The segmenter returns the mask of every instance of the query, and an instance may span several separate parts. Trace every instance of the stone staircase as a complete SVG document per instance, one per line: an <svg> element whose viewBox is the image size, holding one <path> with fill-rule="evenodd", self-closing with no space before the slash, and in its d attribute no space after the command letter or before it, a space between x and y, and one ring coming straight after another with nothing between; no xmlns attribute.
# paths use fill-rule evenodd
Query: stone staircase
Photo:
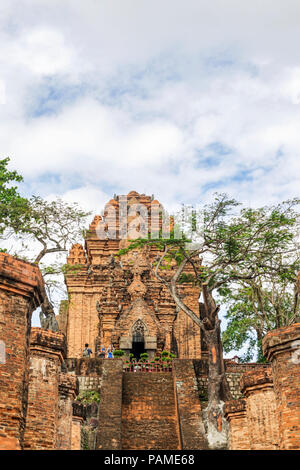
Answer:
<svg viewBox="0 0 300 470"><path fill-rule="evenodd" d="M133 373L123 372L122 397L122 449L139 450L176 450L181 449L181 442L179 428L175 395L173 374L169 372L150 373L140 372Z"/></svg>

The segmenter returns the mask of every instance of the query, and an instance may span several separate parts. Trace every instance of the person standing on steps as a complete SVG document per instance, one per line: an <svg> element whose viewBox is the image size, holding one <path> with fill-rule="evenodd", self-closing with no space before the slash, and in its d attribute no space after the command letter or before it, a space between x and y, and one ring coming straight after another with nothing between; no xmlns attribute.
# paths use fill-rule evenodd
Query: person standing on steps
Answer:
<svg viewBox="0 0 300 470"><path fill-rule="evenodd" d="M88 346L90 345L87 343L86 342L85 347L83 351L83 357L90 357L92 353L92 351Z"/></svg>

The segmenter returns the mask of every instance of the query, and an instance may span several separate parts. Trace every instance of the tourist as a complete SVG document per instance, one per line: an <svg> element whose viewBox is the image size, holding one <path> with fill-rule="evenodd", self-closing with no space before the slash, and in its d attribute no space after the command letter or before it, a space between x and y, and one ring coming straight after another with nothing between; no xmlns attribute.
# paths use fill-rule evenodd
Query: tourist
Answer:
<svg viewBox="0 0 300 470"><path fill-rule="evenodd" d="M90 345L87 343L86 342L85 347L83 350L83 357L90 357L92 353L92 351L88 346Z"/></svg>

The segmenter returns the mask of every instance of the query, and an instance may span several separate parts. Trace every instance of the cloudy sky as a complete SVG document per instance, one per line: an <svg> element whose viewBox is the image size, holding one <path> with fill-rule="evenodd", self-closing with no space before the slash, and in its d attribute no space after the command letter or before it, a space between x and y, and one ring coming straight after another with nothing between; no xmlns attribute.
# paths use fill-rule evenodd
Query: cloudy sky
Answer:
<svg viewBox="0 0 300 470"><path fill-rule="evenodd" d="M152 194L170 209L181 203L194 204L208 200L215 191L224 192L253 207L299 196L300 109L300 1L294 0L125 0L0 0L0 140L1 158L11 156L11 168L17 169L26 179L20 188L26 197L34 194L49 198L57 196L79 203L85 208L99 213L114 193L125 194L132 190Z"/></svg>
<svg viewBox="0 0 300 470"><path fill-rule="evenodd" d="M209 2L200 0L0 0L0 141L1 157L11 156L11 167L15 168L26 178L21 190L27 195L36 194L46 197L58 195L99 212L114 193L125 194L132 190L152 194L169 208L178 203L198 203L209 198L214 191L224 191L247 204L262 205L298 195L300 138L300 0L213 0Z"/></svg>

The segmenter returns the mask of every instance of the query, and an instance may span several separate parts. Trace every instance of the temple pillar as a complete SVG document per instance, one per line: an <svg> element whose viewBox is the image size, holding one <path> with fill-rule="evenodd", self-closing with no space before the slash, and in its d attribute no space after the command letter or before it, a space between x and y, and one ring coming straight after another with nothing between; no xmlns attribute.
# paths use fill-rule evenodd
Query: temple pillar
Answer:
<svg viewBox="0 0 300 470"><path fill-rule="evenodd" d="M73 411L72 405L75 398L78 394L78 381L76 376L65 373L61 373L59 376L59 392L58 415L57 438L56 449L65 450L71 450L72 421Z"/></svg>
<svg viewBox="0 0 300 470"><path fill-rule="evenodd" d="M85 408L82 404L78 403L73 403L72 425L71 432L71 450L81 450L81 430L85 415Z"/></svg>
<svg viewBox="0 0 300 470"><path fill-rule="evenodd" d="M0 373L1 377L0 384L0 449L23 449L24 432L27 408L28 376L29 346L29 339L31 323L31 314L42 302L44 298L44 283L40 272L37 266L17 259L5 253L0 253Z"/></svg>
<svg viewBox="0 0 300 470"><path fill-rule="evenodd" d="M34 450L44 450L56 448L59 415L59 384L61 365L66 355L66 345L65 336L61 333L57 333L39 328L32 328L30 339L30 369L29 374L28 407L26 425L24 440L24 448Z"/></svg>
<svg viewBox="0 0 300 470"><path fill-rule="evenodd" d="M225 409L225 416L229 424L229 450L250 450L250 444L247 421L246 408L246 401L242 399L238 400L233 400L226 402Z"/></svg>
<svg viewBox="0 0 300 470"><path fill-rule="evenodd" d="M241 379L241 390L246 399L246 411L250 444L251 450L277 450L279 447L279 434L275 395L273 387L272 372L270 367L262 370L254 370L245 372Z"/></svg>
<svg viewBox="0 0 300 470"><path fill-rule="evenodd" d="M282 328L269 332L263 340L263 352L267 359L272 364L272 371L279 423L279 435L280 449L300 449L300 322L290 326Z"/></svg>

